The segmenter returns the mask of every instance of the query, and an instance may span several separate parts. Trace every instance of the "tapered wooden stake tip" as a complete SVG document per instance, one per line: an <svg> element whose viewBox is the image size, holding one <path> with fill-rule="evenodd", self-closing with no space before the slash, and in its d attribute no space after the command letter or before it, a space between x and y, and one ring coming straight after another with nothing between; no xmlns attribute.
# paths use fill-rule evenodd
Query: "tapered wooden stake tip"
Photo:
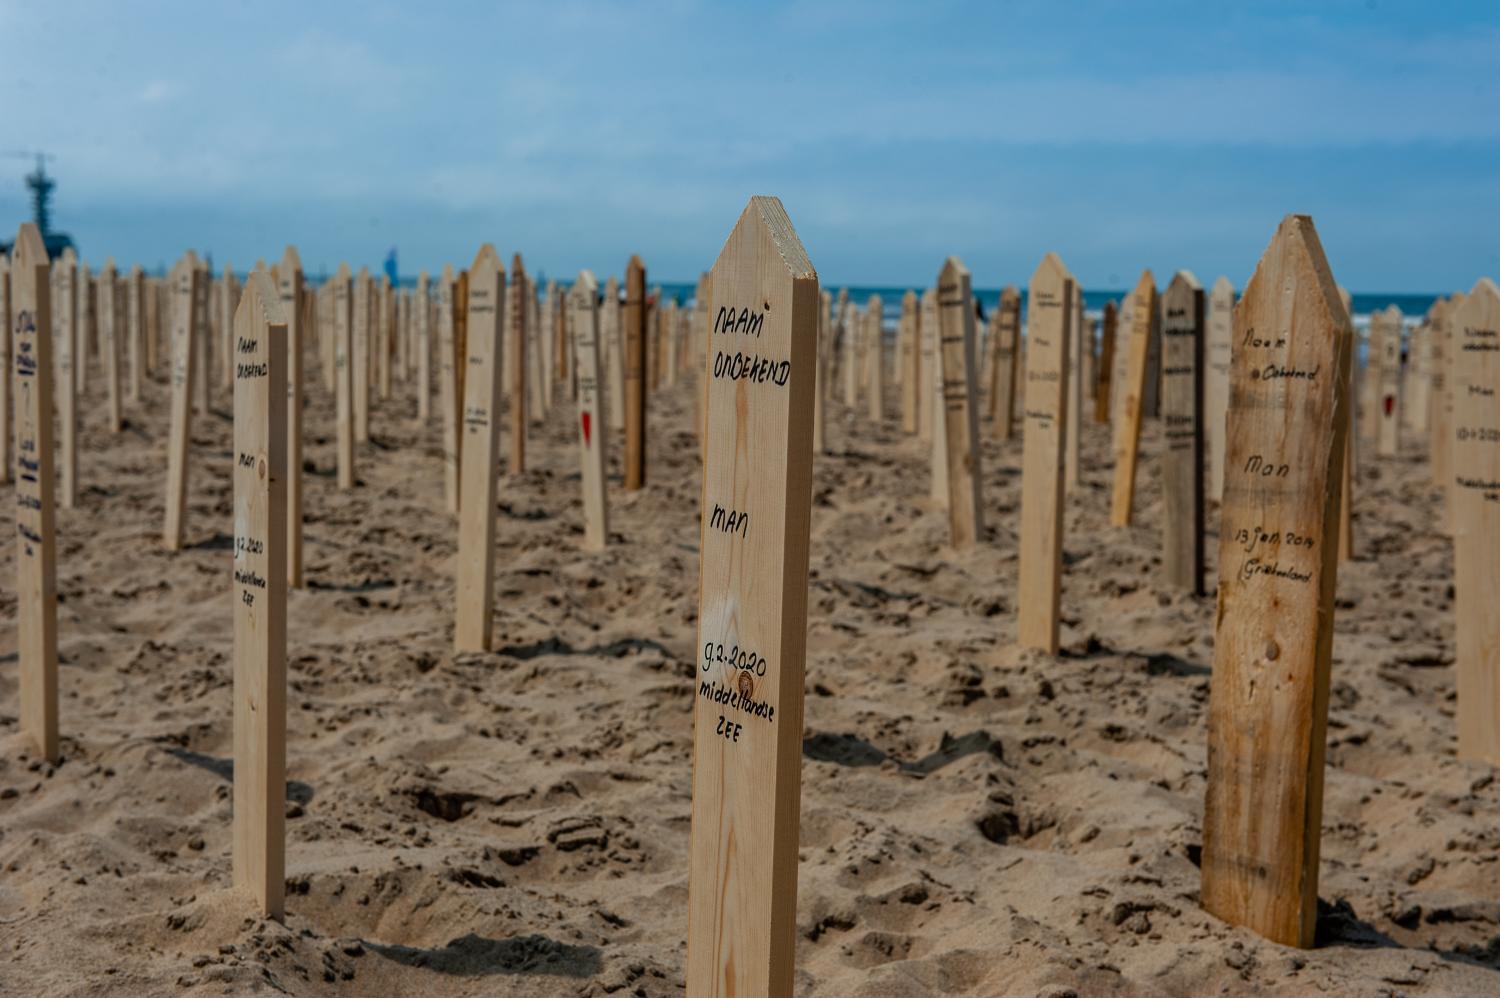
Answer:
<svg viewBox="0 0 1500 998"><path fill-rule="evenodd" d="M1345 329L1350 326L1350 316L1344 305L1334 280L1311 216L1291 214L1283 219L1269 245L1258 262L1241 298L1241 304L1248 299L1268 266L1274 267L1278 273L1285 273L1288 266L1296 266L1298 261L1316 278L1315 283L1324 309L1336 328Z"/></svg>
<svg viewBox="0 0 1500 998"><path fill-rule="evenodd" d="M1469 298L1477 298L1493 300L1500 299L1500 289L1490 277L1482 277L1476 283L1468 294Z"/></svg>
<svg viewBox="0 0 1500 998"><path fill-rule="evenodd" d="M288 244L285 249L281 262L282 270L301 270L302 266L299 254L295 246Z"/></svg>
<svg viewBox="0 0 1500 998"><path fill-rule="evenodd" d="M940 273L940 280L945 281L951 278L956 280L969 272L958 256L948 256Z"/></svg>
<svg viewBox="0 0 1500 998"><path fill-rule="evenodd" d="M348 280L350 277L350 268L346 262L341 262L334 277L338 280Z"/></svg>
<svg viewBox="0 0 1500 998"><path fill-rule="evenodd" d="M16 261L25 261L33 265L46 260L45 246L37 226L33 223L24 223L19 227L17 239L11 251L12 258Z"/></svg>
<svg viewBox="0 0 1500 998"><path fill-rule="evenodd" d="M243 289L235 315L237 320L243 310L249 309L248 315L253 319L258 315L263 322L269 325L286 325L286 320L282 308L280 296L267 271L263 269L257 269L248 274L248 280Z"/></svg>
<svg viewBox="0 0 1500 998"><path fill-rule="evenodd" d="M1173 285L1184 284L1190 290L1197 290L1201 289L1201 284L1193 273L1188 270L1179 270L1174 275L1169 288Z"/></svg>
<svg viewBox="0 0 1500 998"><path fill-rule="evenodd" d="M1232 294L1234 290L1233 284L1228 277L1221 275L1215 282L1212 288L1212 293L1216 295L1222 294L1226 292Z"/></svg>
<svg viewBox="0 0 1500 998"><path fill-rule="evenodd" d="M1031 283L1045 282L1054 280L1061 281L1069 278L1069 272L1057 252L1048 252L1041 261L1031 277Z"/></svg>
<svg viewBox="0 0 1500 998"><path fill-rule="evenodd" d="M747 225L757 226L765 232L791 276L796 279L815 278L816 273L779 199L771 196L752 196L726 241L714 266L715 271ZM632 257L632 267L637 263L637 258Z"/></svg>
<svg viewBox="0 0 1500 998"><path fill-rule="evenodd" d="M500 270L503 265L499 256L493 245L487 242L480 247L471 266L471 271L479 271L486 268L492 268L496 271ZM519 261L519 255L515 258Z"/></svg>
<svg viewBox="0 0 1500 998"><path fill-rule="evenodd" d="M597 279L591 270L585 269L580 271L575 281L574 287L581 292L586 292L592 295L597 293Z"/></svg>

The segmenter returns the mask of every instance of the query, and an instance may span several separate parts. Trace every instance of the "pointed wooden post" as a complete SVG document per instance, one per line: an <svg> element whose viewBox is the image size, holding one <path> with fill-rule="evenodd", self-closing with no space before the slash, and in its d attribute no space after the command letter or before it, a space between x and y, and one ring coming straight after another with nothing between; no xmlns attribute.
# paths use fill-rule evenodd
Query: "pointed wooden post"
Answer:
<svg viewBox="0 0 1500 998"><path fill-rule="evenodd" d="M1142 419L1156 419L1159 415L1160 393L1161 345L1160 312L1150 326L1141 407ZM1159 308L1159 295L1153 295L1152 305Z"/></svg>
<svg viewBox="0 0 1500 998"><path fill-rule="evenodd" d="M111 433L119 433L123 424L119 342L123 312L120 301L118 276L112 258L108 258L98 277L97 306L100 353L104 362L106 387L108 399L108 425Z"/></svg>
<svg viewBox="0 0 1500 998"><path fill-rule="evenodd" d="M226 262L222 277L215 287L215 312L218 317L219 335L223 348L220 369L220 388L233 388L233 375L236 358L233 339L233 318L238 305L240 293L232 266Z"/></svg>
<svg viewBox="0 0 1500 998"><path fill-rule="evenodd" d="M354 439L357 444L369 441L369 397L371 362L370 356L373 295L373 285L368 267L362 266L355 278L353 286L352 329L352 351L350 356L353 390Z"/></svg>
<svg viewBox="0 0 1500 998"><path fill-rule="evenodd" d="M509 353L507 360L510 377L510 422L511 436L509 456L509 474L524 473L528 412L527 391L537 390L537 386L528 385L528 354L530 345L528 341L526 296L530 293L520 253L513 256L511 267L511 294L509 304L509 327L507 332Z"/></svg>
<svg viewBox="0 0 1500 998"><path fill-rule="evenodd" d="M1334 620L1339 483L1349 400L1344 390L1353 337L1310 217L1293 215L1284 218L1235 309L1227 433L1227 462L1220 536L1218 611L1209 712L1208 771L1202 861L1202 904L1209 912L1284 945L1310 947L1314 942L1330 659Z"/></svg>
<svg viewBox="0 0 1500 998"><path fill-rule="evenodd" d="M1077 492L1079 481L1082 418L1086 379L1084 375L1084 327L1081 295L1078 282L1069 274L1072 292L1067 305L1070 311L1068 326L1070 341L1068 352L1069 364L1065 369L1069 382L1066 397L1067 410L1064 463L1065 491Z"/></svg>
<svg viewBox="0 0 1500 998"><path fill-rule="evenodd" d="M1382 314L1378 325L1372 322L1371 355L1378 353L1379 361L1375 379L1375 388L1378 408L1377 455L1381 457L1394 457L1398 455L1400 430L1400 395L1403 319L1400 309L1392 304Z"/></svg>
<svg viewBox="0 0 1500 998"><path fill-rule="evenodd" d="M1500 766L1500 614L1495 613L1495 593L1500 590L1500 290L1490 278L1481 278L1452 316L1452 376L1453 406L1451 507L1454 544L1457 633L1457 675L1458 756Z"/></svg>
<svg viewBox="0 0 1500 998"><path fill-rule="evenodd" d="M938 336L937 309L935 291L927 287L920 296L917 316L919 348L918 425L919 439L925 443L933 441L933 426L937 408L935 401L935 388L939 382Z"/></svg>
<svg viewBox="0 0 1500 998"><path fill-rule="evenodd" d="M1163 565L1166 585L1200 595L1204 594L1205 549L1204 545L1203 424L1204 392L1203 376L1205 311L1203 291L1195 276L1187 271L1177 271L1162 297L1162 352L1161 416L1164 426L1165 448L1162 460L1164 504L1163 527Z"/></svg>
<svg viewBox="0 0 1500 998"><path fill-rule="evenodd" d="M1446 490L1452 478L1450 461L1451 443L1450 427L1452 406L1449 388L1449 370L1451 359L1451 319L1458 305L1449 299L1438 299L1429 314L1433 327L1430 335L1432 358L1431 364L1432 380L1429 402L1429 442L1433 484Z"/></svg>
<svg viewBox="0 0 1500 998"><path fill-rule="evenodd" d="M147 326L147 287L144 273L140 265L132 265L127 280L127 337L129 364L129 376L127 381L126 398L130 403L140 402L144 373L145 349L144 342Z"/></svg>
<svg viewBox="0 0 1500 998"><path fill-rule="evenodd" d="M202 295L204 272L190 250L174 267L169 277L173 301L171 339L171 416L168 447L168 472L164 534L164 543L169 550L176 551L182 549L186 507L187 477L192 409L190 396L198 363L196 352L203 337L196 327L202 313L193 305Z"/></svg>
<svg viewBox="0 0 1500 998"><path fill-rule="evenodd" d="M33 223L22 224L12 251L11 269L13 366L8 372L15 408L16 480L16 581L20 730L31 739L44 759L55 764L59 757L54 505L52 333L49 260L39 232Z"/></svg>
<svg viewBox="0 0 1500 998"><path fill-rule="evenodd" d="M380 400L390 399L392 378L391 361L394 332L394 294L388 275L382 275L380 282L375 288L378 313L376 324L376 371Z"/></svg>
<svg viewBox="0 0 1500 998"><path fill-rule="evenodd" d="M457 292L457 284L451 265L445 263L439 281L438 307L439 401L443 419L444 490L448 511L457 514L460 508L459 474L461 461L459 419L460 400L458 394L459 366L456 334L454 298Z"/></svg>
<svg viewBox="0 0 1500 998"><path fill-rule="evenodd" d="M626 294L622 317L625 352L625 421L626 439L624 484L627 491L639 490L645 485L646 473L647 352L645 318L645 268L638 256L632 256L626 268Z"/></svg>
<svg viewBox="0 0 1500 998"><path fill-rule="evenodd" d="M1354 379L1355 362L1351 358L1344 390L1350 401L1345 408L1347 423L1345 431L1344 459L1342 463L1339 511L1339 562L1354 560L1354 543L1352 531L1352 491L1354 483L1354 458L1357 442L1356 424L1359 407L1355 402ZM1352 296L1340 285L1337 289L1349 328L1353 330ZM1351 337L1351 352L1355 340Z"/></svg>
<svg viewBox="0 0 1500 998"><path fill-rule="evenodd" d="M463 448L456 599L455 647L457 651L488 651L491 646L491 620L494 582L493 575L501 389L502 314L506 306L504 265L491 244L483 244L469 270L467 314L468 326L462 444Z"/></svg>
<svg viewBox="0 0 1500 998"><path fill-rule="evenodd" d="M205 260L195 259L195 265L200 272L194 284L191 302L193 329L199 341L197 345L198 354L192 371L193 408L196 413L206 414L210 412L211 396L211 375L214 338L210 323L212 313L209 307L209 293L212 283L212 275Z"/></svg>
<svg viewBox="0 0 1500 998"><path fill-rule="evenodd" d="M55 381L58 428L56 473L58 504L64 509L75 508L77 492L77 382L74 369L79 360L76 355L78 342L77 325L77 265L73 250L70 246L59 259L54 276L54 291L53 334L55 350Z"/></svg>
<svg viewBox="0 0 1500 998"><path fill-rule="evenodd" d="M829 291L823 289L820 293L820 304L818 316L818 348L815 365L813 444L815 454L829 454L827 443L827 399L830 387L831 369L831 355L830 346L832 339L830 331L832 296ZM703 387L708 383L705 376ZM706 416L706 405L702 411Z"/></svg>
<svg viewBox="0 0 1500 998"><path fill-rule="evenodd" d="M302 533L303 500L302 495L302 439L303 331L302 312L304 292L304 277L299 255L294 246L287 245L277 272L279 306L286 328L284 335L287 354L285 373L287 416L285 423L287 436L285 486L286 530L286 578L291 588L301 588L303 584ZM226 271L225 287L233 294L236 289L232 272Z"/></svg>
<svg viewBox="0 0 1500 998"><path fill-rule="evenodd" d="M1214 283L1210 292L1205 323L1204 413L1206 446L1209 459L1208 498L1221 503L1225 470L1225 422L1228 403L1233 311L1235 300L1234 287L1227 277L1221 276Z"/></svg>
<svg viewBox="0 0 1500 998"><path fill-rule="evenodd" d="M1114 301L1108 301L1104 306L1101 319L1100 360L1096 378L1094 416L1095 423L1108 424L1111 420L1111 391L1114 379L1114 369L1116 362L1115 347L1118 311Z"/></svg>
<svg viewBox="0 0 1500 998"><path fill-rule="evenodd" d="M878 426L883 421L885 384L885 373L883 319L883 302L879 294L872 294L867 301L867 333L866 337L868 373L868 418ZM969 325L972 329L972 317Z"/></svg>
<svg viewBox="0 0 1500 998"><path fill-rule="evenodd" d="M268 271L251 271L232 320L235 368L233 399L234 433L233 681L234 685L233 880L236 888L249 891L261 916L282 919L285 875L286 608L287 548L286 474L288 458L286 366L288 317Z"/></svg>
<svg viewBox="0 0 1500 998"><path fill-rule="evenodd" d="M531 422L541 424L546 418L548 400L544 384L545 380L542 364L542 358L545 352L545 341L542 335L541 319L536 285L531 277L523 272L523 285L521 289L524 296L525 319L527 406Z"/></svg>
<svg viewBox="0 0 1500 998"><path fill-rule="evenodd" d="M606 375L606 401L609 411L609 425L614 431L623 432L625 428L625 349L623 340L622 311L619 295L619 283L617 277L611 276L606 280L600 318L601 335Z"/></svg>
<svg viewBox="0 0 1500 998"><path fill-rule="evenodd" d="M939 318L941 385L940 402L943 422L938 431L945 436L947 505L952 546L960 548L975 544L983 533L983 506L980 492L981 466L979 443L975 351L974 310L970 272L957 257L949 257L939 275L937 297Z"/></svg>
<svg viewBox="0 0 1500 998"><path fill-rule="evenodd" d="M1111 517L1111 525L1119 527L1129 526L1132 521L1139 441L1148 372L1148 356L1156 325L1159 321L1156 286L1150 270L1145 270L1132 294L1130 331L1120 429L1115 442L1115 470Z"/></svg>
<svg viewBox="0 0 1500 998"><path fill-rule="evenodd" d="M1055 655L1059 646L1061 558L1063 530L1064 470L1068 383L1067 376L1073 292L1072 279L1056 253L1048 253L1033 275L1028 290L1028 308L1024 416L1018 636L1021 645Z"/></svg>
<svg viewBox="0 0 1500 998"><path fill-rule="evenodd" d="M687 991L703 998L791 994L793 985L811 479L811 431L819 281L778 199L755 197L742 215L713 268L710 311L717 327L710 348L707 457L704 470L689 912Z"/></svg>
<svg viewBox="0 0 1500 998"><path fill-rule="evenodd" d="M1014 414L1018 385L1019 357L1020 299L1018 289L1007 285L1001 292L997 305L994 324L994 341L990 350L991 375L990 379L989 416L994 422L996 439L1009 440L1014 436Z"/></svg>
<svg viewBox="0 0 1500 998"><path fill-rule="evenodd" d="M847 289L841 289L839 308L836 318L836 334L838 338L839 367L843 382L843 401L846 406L851 408L857 404L858 379L857 360L858 346L856 332L856 307L844 297L847 293Z"/></svg>
<svg viewBox="0 0 1500 998"><path fill-rule="evenodd" d="M333 320L335 355L334 361L337 435L337 479L339 489L349 489L355 486L355 445L354 407L356 372L353 313L355 292L348 265L342 262L333 278Z"/></svg>
<svg viewBox="0 0 1500 998"><path fill-rule="evenodd" d="M603 416L599 387L600 363L597 299L597 281L590 270L580 272L569 293L569 303L573 316L573 327L576 338L579 396L578 403L581 463L586 547L591 550L602 550L608 541L608 512L605 482L606 461Z"/></svg>
<svg viewBox="0 0 1500 998"><path fill-rule="evenodd" d="M13 311L11 286L11 263L9 254L0 253L0 485L10 482L12 458L12 435L11 428L12 394L11 390L12 372L11 363L12 359Z"/></svg>
<svg viewBox="0 0 1500 998"><path fill-rule="evenodd" d="M415 327L413 345L417 353L416 364L416 379L418 420L425 427L431 419L431 373L432 333L431 312L429 306L429 275L424 269L418 276L415 298L411 306L413 313L411 320Z"/></svg>
<svg viewBox="0 0 1500 998"><path fill-rule="evenodd" d="M915 291L909 290L903 295L901 316L898 327L898 346L900 354L900 373L902 404L902 430L908 434L917 434L918 428L919 378L921 355L917 332L917 320L918 300Z"/></svg>

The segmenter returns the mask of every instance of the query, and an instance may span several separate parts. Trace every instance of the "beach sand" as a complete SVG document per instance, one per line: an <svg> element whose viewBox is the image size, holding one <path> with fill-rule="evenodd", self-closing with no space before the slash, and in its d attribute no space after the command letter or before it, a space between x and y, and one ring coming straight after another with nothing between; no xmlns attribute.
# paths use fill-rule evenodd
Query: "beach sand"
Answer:
<svg viewBox="0 0 1500 998"><path fill-rule="evenodd" d="M306 416L306 588L289 595L286 924L248 917L249 903L230 889L231 652L229 399L216 385L215 412L194 422L187 550L171 555L160 544L165 476L166 386L154 381L120 437L108 436L96 379L82 420L79 509L57 514L63 764L43 765L17 730L15 534L0 541L0 994L11 995L679 995L685 965L700 496L691 386L653 395L648 488L631 496L618 487L622 440L611 439L611 547L584 553L574 408L562 400L528 446L529 472L500 480L494 654L451 653L456 522L443 508L439 419L417 428L410 398L375 404L354 492L335 490L333 404L315 382ZM830 402L830 455L815 458L798 918L798 995L1478 995L1500 992L1500 793L1490 767L1455 761L1452 561L1426 463L1414 443L1398 461L1362 460L1354 513L1360 560L1340 568L1323 822L1319 948L1286 950L1208 916L1197 903L1214 604L1160 586L1159 423L1146 424L1136 527L1107 527L1111 466L1106 428L1086 423L1081 488L1066 503L1063 652L1056 660L1015 647L1021 445L984 434L985 543L960 555L946 547L946 516L929 505L926 450L899 432L899 389L889 390L884 428Z"/></svg>

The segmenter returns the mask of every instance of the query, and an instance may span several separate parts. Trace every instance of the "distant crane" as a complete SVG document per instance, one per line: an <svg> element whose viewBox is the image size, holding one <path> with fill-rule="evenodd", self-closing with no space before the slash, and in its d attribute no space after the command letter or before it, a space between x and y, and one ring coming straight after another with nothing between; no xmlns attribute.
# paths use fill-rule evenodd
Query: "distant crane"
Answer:
<svg viewBox="0 0 1500 998"><path fill-rule="evenodd" d="M66 233L52 232L50 225L50 201L57 184L46 172L45 161L57 159L54 155L38 151L7 151L3 155L9 158L20 158L35 161L35 170L25 175L24 180L30 192L33 219L42 237L49 257L55 258L74 243ZM0 243L0 250L8 250L8 244Z"/></svg>

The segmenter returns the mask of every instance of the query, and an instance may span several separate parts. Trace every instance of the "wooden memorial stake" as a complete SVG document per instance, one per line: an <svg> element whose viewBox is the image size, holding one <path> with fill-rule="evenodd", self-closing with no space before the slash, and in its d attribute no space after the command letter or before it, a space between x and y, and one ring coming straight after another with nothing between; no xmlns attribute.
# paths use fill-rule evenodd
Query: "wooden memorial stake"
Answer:
<svg viewBox="0 0 1500 998"><path fill-rule="evenodd" d="M915 292L909 289L903 296L898 332L901 367L900 373L902 401L902 430L908 434L918 433L918 409L920 389L919 381L921 355L917 332L917 320L918 300ZM821 389L818 397L821 404Z"/></svg>
<svg viewBox="0 0 1500 998"><path fill-rule="evenodd" d="M377 305L377 317L374 325L376 346L375 359L379 398L387 401L391 393L391 349L394 333L394 297L389 275L382 275L380 282L375 287L375 298Z"/></svg>
<svg viewBox="0 0 1500 998"><path fill-rule="evenodd" d="M528 411L527 400L528 391L540 391L539 386L528 384L528 356L531 346L528 333L527 297L531 292L524 270L521 255L514 253L511 266L511 293L509 302L508 363L510 374L510 419L511 439L509 457L509 474L524 474Z"/></svg>
<svg viewBox="0 0 1500 998"><path fill-rule="evenodd" d="M286 721L286 633L287 523L285 474L287 469L287 315L269 273L259 268L250 273L232 320L234 352L234 543L233 576L234 603L233 682L234 686L233 879L235 887L250 892L262 917L282 919L285 875Z"/></svg>
<svg viewBox="0 0 1500 998"><path fill-rule="evenodd" d="M1154 278L1149 268L1142 275L1132 293L1130 330L1127 359L1127 370L1122 401L1122 421L1115 442L1115 470L1111 517L1111 525L1119 527L1129 526L1132 521L1139 441L1148 372L1148 356L1159 318Z"/></svg>
<svg viewBox="0 0 1500 998"><path fill-rule="evenodd" d="M367 266L362 266L355 278L353 294L352 349L350 359L352 371L354 430L356 444L369 441L369 397L371 362L371 334L374 288Z"/></svg>
<svg viewBox="0 0 1500 998"><path fill-rule="evenodd" d="M708 364L708 447L703 479L699 627L688 941L687 992L698 998L791 994L793 987L811 481L811 432L819 291L817 277L778 199L755 197L742 215L714 266L710 294L716 327L721 315L735 314L734 333L715 335ZM766 378L742 377L742 358L767 365Z"/></svg>
<svg viewBox="0 0 1500 998"><path fill-rule="evenodd" d="M981 455L979 447L975 363L975 318L970 272L957 257L949 257L939 275L937 297L939 318L941 384L940 401L943 422L938 431L945 437L947 503L951 544L959 549L976 543L983 534L983 508L981 496Z"/></svg>
<svg viewBox="0 0 1500 998"><path fill-rule="evenodd" d="M933 426L936 409L934 389L938 382L936 372L940 366L938 360L937 309L934 289L928 288L920 294L917 316L918 350L919 355L918 370L918 434L921 441L927 444L933 440Z"/></svg>
<svg viewBox="0 0 1500 998"><path fill-rule="evenodd" d="M663 362L664 384L669 388L675 385L679 363L678 358L678 306L675 299L671 299L665 305L662 311L662 323L665 331L664 339L665 358Z"/></svg>
<svg viewBox="0 0 1500 998"><path fill-rule="evenodd" d="M129 273L127 294L129 373L126 396L130 403L140 402L144 373L145 347L144 343L147 327L147 286L144 273L140 265L133 265Z"/></svg>
<svg viewBox="0 0 1500 998"><path fill-rule="evenodd" d="M1452 316L1452 389L1453 393L1451 513L1454 543L1457 632L1457 678L1458 756L1500 766L1500 614L1495 613L1494 598L1500 587L1500 290L1490 278L1481 278Z"/></svg>
<svg viewBox="0 0 1500 998"><path fill-rule="evenodd" d="M77 266L73 250L69 246L60 258L54 277L56 308L53 313L54 344L57 349L55 379L58 428L56 475L58 504L65 510L75 507L77 492L77 435L76 431L77 383L74 368L81 360L75 355L78 343L77 326Z"/></svg>
<svg viewBox="0 0 1500 998"><path fill-rule="evenodd" d="M333 279L333 321L335 352L334 360L338 459L337 463L338 487L343 490L353 488L355 484L355 448L354 405L356 372L353 327L354 289L347 264L341 263Z"/></svg>
<svg viewBox="0 0 1500 998"><path fill-rule="evenodd" d="M223 358L220 368L221 388L232 388L234 367L236 363L236 352L233 339L234 315L237 309L240 293L235 275L231 264L226 263L221 280L218 285L217 306L218 321L221 331L222 352Z"/></svg>
<svg viewBox="0 0 1500 998"><path fill-rule="evenodd" d="M190 396L198 363L196 352L202 338L196 327L202 314L193 304L201 297L204 273L191 250L176 263L169 277L173 303L171 323L171 416L168 447L168 472L164 534L164 543L169 550L180 551L183 545L192 408Z"/></svg>
<svg viewBox="0 0 1500 998"><path fill-rule="evenodd" d="M610 414L609 425L615 431L623 432L625 428L625 350L622 334L622 312L619 296L619 285L617 277L611 276L606 281L600 321L604 360L607 377L605 395Z"/></svg>
<svg viewBox="0 0 1500 998"><path fill-rule="evenodd" d="M194 283L191 304L194 335L198 338L198 353L192 373L193 407L195 412L206 414L210 411L211 363L213 352L213 337L210 325L209 291L212 283L212 275L205 260L198 260L195 265L200 272Z"/></svg>
<svg viewBox="0 0 1500 998"><path fill-rule="evenodd" d="M100 351L103 355L108 402L108 424L111 433L119 433L122 426L122 406L119 346L123 310L120 306L119 283L113 260L108 258L98 278L97 307Z"/></svg>
<svg viewBox="0 0 1500 998"><path fill-rule="evenodd" d="M302 529L303 504L302 493L302 400L304 324L302 318L304 279L300 257L295 247L287 245L277 271L278 299L286 328L285 337L287 356L285 375L287 410L286 429L287 434L285 488L287 540L286 555L286 578L291 588L301 588L303 584ZM225 288L234 292L235 285L232 273L226 273Z"/></svg>
<svg viewBox="0 0 1500 998"><path fill-rule="evenodd" d="M415 327L416 371L418 420L425 427L431 418L431 314L428 306L430 280L426 270L419 273L415 299L412 305L413 312L412 321Z"/></svg>
<svg viewBox="0 0 1500 998"><path fill-rule="evenodd" d="M1400 309L1393 304L1384 311L1378 324L1372 322L1371 353L1379 357L1374 380L1378 410L1377 455L1381 457L1396 457L1399 447L1400 423L1400 394L1403 318Z"/></svg>
<svg viewBox="0 0 1500 998"><path fill-rule="evenodd" d="M1165 448L1162 461L1164 501L1163 528L1164 532L1163 561L1166 584L1201 596L1204 592L1205 548L1204 544L1203 423L1204 295L1200 284L1189 271L1177 271L1162 298L1162 361L1161 416L1164 426Z"/></svg>
<svg viewBox="0 0 1500 998"><path fill-rule="evenodd" d="M1233 286L1227 277L1221 276L1214 283L1210 292L1205 323L1204 415L1205 423L1205 440L1209 458L1208 497L1217 503L1222 501L1223 483L1225 471L1225 422L1229 397L1229 378L1233 314L1235 295Z"/></svg>
<svg viewBox="0 0 1500 998"><path fill-rule="evenodd" d="M1101 327L1100 358L1095 385L1094 421L1100 424L1109 424L1111 415L1111 390L1113 383L1113 371L1116 363L1115 346L1118 312L1115 302L1109 300L1102 310Z"/></svg>
<svg viewBox="0 0 1500 998"><path fill-rule="evenodd" d="M456 651L488 651L491 646L491 622L494 582L493 576L501 387L502 314L506 304L504 265L491 244L483 244L469 270L467 316L468 325L462 443L463 448L456 598L455 647Z"/></svg>
<svg viewBox="0 0 1500 998"><path fill-rule="evenodd" d="M1065 466L1065 489L1069 492L1076 492L1079 482L1082 413L1086 382L1084 353L1086 348L1084 322L1081 295L1078 282L1069 275L1073 291L1068 304L1070 311L1068 327L1071 340L1068 353L1069 363L1065 369L1069 380L1066 396L1067 412L1064 462Z"/></svg>
<svg viewBox="0 0 1500 998"><path fill-rule="evenodd" d="M1032 276L1028 291L1028 309L1024 416L1018 636L1021 645L1055 655L1059 649L1060 587L1065 484L1063 450L1066 438L1068 357L1073 293L1072 278L1056 254L1048 253Z"/></svg>
<svg viewBox="0 0 1500 998"><path fill-rule="evenodd" d="M991 348L992 373L991 378L992 391L989 400L989 416L994 422L996 438L1009 441L1014 435L1015 422L1014 415L1018 385L1019 359L1020 297L1017 288L1007 285L1001 292L997 306L995 322L995 341Z"/></svg>
<svg viewBox="0 0 1500 998"><path fill-rule="evenodd" d="M644 486L646 473L647 350L645 320L645 268L638 256L632 256L626 268L626 294L622 317L625 353L625 420L626 440L624 485L627 490L639 490Z"/></svg>
<svg viewBox="0 0 1500 998"><path fill-rule="evenodd" d="M526 343L526 383L527 407L531 421L540 424L545 420L548 402L542 365L542 358L545 351L545 341L541 334L541 320L536 286L531 277L523 273L523 288L525 315L524 327Z"/></svg>
<svg viewBox="0 0 1500 998"><path fill-rule="evenodd" d="M829 331L832 297L829 291L823 289L820 293L820 304L818 316L818 348L815 365L813 444L814 454L827 454L827 399L831 374L831 355L829 347L832 338ZM700 397L706 390L707 378L700 384ZM702 406L702 415L706 415L706 406Z"/></svg>
<svg viewBox="0 0 1500 998"><path fill-rule="evenodd" d="M58 683L54 511L52 335L49 260L36 225L23 223L12 251L11 267L13 366L8 372L15 408L17 546L15 550L17 606L18 670L20 730L32 739L42 757L53 764L58 761Z"/></svg>
<svg viewBox="0 0 1500 998"><path fill-rule="evenodd" d="M1341 475L1339 538L1339 558L1341 562L1354 559L1354 544L1352 530L1352 490L1354 482L1354 456L1357 444L1356 424L1359 407L1354 400L1354 363L1352 359L1348 369L1348 378L1343 388L1350 402L1345 408L1348 422L1345 434L1344 458ZM1349 328L1353 330L1352 307L1352 296L1340 285L1337 289Z"/></svg>
<svg viewBox="0 0 1500 998"><path fill-rule="evenodd" d="M457 292L457 284L451 265L445 264L439 280L438 308L439 402L443 419L444 490L449 513L458 513L460 509L459 475L461 458L460 445L458 380L460 363L458 361L454 299Z"/></svg>
<svg viewBox="0 0 1500 998"><path fill-rule="evenodd" d="M12 437L11 428L11 379L11 347L13 316L11 285L11 266L9 254L0 253L0 485L10 482Z"/></svg>
<svg viewBox="0 0 1500 998"><path fill-rule="evenodd" d="M591 550L602 550L608 541L608 514L605 484L605 434L601 419L603 413L599 388L600 362L597 282L592 272L585 270L580 272L569 293L569 305L573 315L572 323L576 339L579 395L578 404L581 464L586 547Z"/></svg>
<svg viewBox="0 0 1500 998"><path fill-rule="evenodd" d="M1446 490L1451 478L1451 438L1449 432L1452 405L1448 387L1451 346L1451 318L1457 306L1448 299L1439 299L1434 305L1430 314L1433 327L1430 335L1432 355L1432 382L1429 403L1429 443L1433 484Z"/></svg>
<svg viewBox="0 0 1500 998"><path fill-rule="evenodd" d="M885 382L884 340L883 327L883 303L879 294L872 294L867 301L865 320L865 334L867 375L866 385L869 393L867 404L867 417L877 426L883 421Z"/></svg>
<svg viewBox="0 0 1500 998"><path fill-rule="evenodd" d="M1345 390L1353 337L1312 221L1306 215L1285 217L1235 308L1219 565L1218 610L1210 700L1201 897L1205 910L1283 945L1309 947L1314 943L1330 659L1334 620L1340 468L1347 424Z"/></svg>

